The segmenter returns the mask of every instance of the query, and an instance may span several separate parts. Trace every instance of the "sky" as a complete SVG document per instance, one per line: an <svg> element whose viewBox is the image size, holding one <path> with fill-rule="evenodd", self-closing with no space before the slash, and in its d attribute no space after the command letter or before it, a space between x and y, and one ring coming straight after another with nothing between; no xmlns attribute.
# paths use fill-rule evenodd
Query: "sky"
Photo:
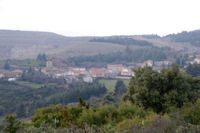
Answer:
<svg viewBox="0 0 200 133"><path fill-rule="evenodd" d="M200 6L200 0L0 0L0 29L20 30L43 31L47 31L54 32L68 36L96 36L119 35L128 35L151 34L157 34L163 36L172 33L177 33L183 31L188 31L200 29L200 19L199 15L200 11L199 4Z"/></svg>

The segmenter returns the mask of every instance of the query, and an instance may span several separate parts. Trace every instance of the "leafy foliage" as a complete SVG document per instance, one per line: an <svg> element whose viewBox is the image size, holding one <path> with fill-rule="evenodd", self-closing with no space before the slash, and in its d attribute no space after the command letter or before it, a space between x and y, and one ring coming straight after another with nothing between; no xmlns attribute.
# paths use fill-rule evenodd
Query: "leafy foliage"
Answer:
<svg viewBox="0 0 200 133"><path fill-rule="evenodd" d="M181 111L181 115L182 113L183 117L185 120L186 121L191 124L200 125L200 100L199 98L195 104L188 104L190 103L184 105L182 110Z"/></svg>
<svg viewBox="0 0 200 133"><path fill-rule="evenodd" d="M186 62L188 59L188 54L183 54L185 55L181 55L177 57L176 58L175 62L178 66L179 64L179 67L183 68L186 64Z"/></svg>
<svg viewBox="0 0 200 133"><path fill-rule="evenodd" d="M136 76L132 78L129 85L129 89L127 94L128 95L123 98L131 100L132 102L145 108L151 108L156 112L166 112L172 106L178 107L182 107L185 102L188 102L194 100L195 98L199 93L195 86L199 86L199 82L196 82L196 79L194 79L180 71L180 70L177 65L172 65L172 68L168 69L164 69L159 72L152 70L152 68L147 66L143 68L140 68L134 71Z"/></svg>
<svg viewBox="0 0 200 133"><path fill-rule="evenodd" d="M97 108L92 107L88 109L88 108L78 106L76 107L69 107L57 105L55 106L50 106L45 108L39 109L35 112L34 116L32 119L32 124L37 127L39 127L43 124L45 124L51 127L59 128L60 127L71 127L75 124L80 127L85 127L85 123L91 126L94 125L101 126L109 124L115 125L117 123L125 119L130 118L136 116L140 118L144 118L151 112L146 112L141 108L137 107L133 105L125 105L119 108L117 108L110 106L101 106Z"/></svg>
<svg viewBox="0 0 200 133"><path fill-rule="evenodd" d="M10 65L8 61L6 61L4 65L4 69L6 70L10 70Z"/></svg>
<svg viewBox="0 0 200 133"><path fill-rule="evenodd" d="M42 62L46 62L47 60L46 55L44 54L40 54L37 56L37 60Z"/></svg>
<svg viewBox="0 0 200 133"><path fill-rule="evenodd" d="M200 132L200 99L199 99L200 78L192 78L191 76L187 75L180 70L178 66L172 64L172 67L168 69L164 69L159 72L155 71L150 67L139 68L135 70L135 76L130 81L126 96L123 99L127 101L117 101L119 104L113 104L118 96L114 93L110 93L105 96L103 100L114 101L110 104L106 104L95 106L87 104L85 101L90 95L86 95L92 91L91 95L95 96L105 93L104 89L105 87L95 82L95 84L89 84L81 82L74 82L67 85L70 88L64 89L55 95L46 97L43 105L40 98L40 104L44 108L36 109L30 123L22 122L24 123L17 122L15 117L6 117L7 121L6 126L9 131L16 131L24 133L34 132L38 133L42 132L69 133L73 132L80 133L90 132L97 133L172 133L196 133ZM79 105L77 106L64 105L68 100L71 102L78 99ZM115 88L123 86L119 80ZM51 104L63 103L63 105L50 105ZM4 84L11 85L9 82L1 82ZM57 92L60 89L56 89Z"/></svg>
<svg viewBox="0 0 200 133"><path fill-rule="evenodd" d="M200 76L200 64L195 64L197 63L193 64L189 64L186 68L186 72L194 77Z"/></svg>
<svg viewBox="0 0 200 133"><path fill-rule="evenodd" d="M118 80L116 83L115 88L115 93L119 95L123 95L121 94L126 93L126 87L123 81L122 80Z"/></svg>
<svg viewBox="0 0 200 133"><path fill-rule="evenodd" d="M47 58L45 54L40 54L38 55L36 60L39 62L40 66L45 66L46 64Z"/></svg>
<svg viewBox="0 0 200 133"><path fill-rule="evenodd" d="M16 113L18 118L19 117L27 117L33 114L34 113L34 109L39 108L53 104L66 104L74 102L77 102L77 97L80 95L84 100L88 100L90 97L95 96L97 97L102 95L106 93L106 88L98 83L90 84L82 82L77 82L69 83L67 87L65 83L64 85L52 84L51 83L42 85L42 87L38 88L34 88L20 85L14 82L12 82L4 81L0 80L0 102L1 100L0 109L0 115L2 116L9 112L12 113Z"/></svg>
<svg viewBox="0 0 200 133"><path fill-rule="evenodd" d="M88 110L90 105L88 104L90 103L86 104L86 103L79 95L78 98L79 106L84 107L86 107Z"/></svg>
<svg viewBox="0 0 200 133"><path fill-rule="evenodd" d="M11 115L7 115L9 116L6 116L6 120L7 124L5 128L5 133L16 133L17 131L20 127L20 122L16 121L16 116Z"/></svg>

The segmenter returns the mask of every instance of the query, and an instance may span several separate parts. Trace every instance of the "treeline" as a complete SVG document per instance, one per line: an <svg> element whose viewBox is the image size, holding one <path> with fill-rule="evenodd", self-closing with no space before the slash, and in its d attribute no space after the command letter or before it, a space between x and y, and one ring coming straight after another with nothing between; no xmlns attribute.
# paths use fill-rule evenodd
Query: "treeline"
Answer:
<svg viewBox="0 0 200 133"><path fill-rule="evenodd" d="M73 63L75 63L75 65L81 65L85 63L93 62L100 63L106 62L107 63L127 62L142 62L147 60L151 60L158 61L164 60L167 58L166 51L169 51L170 49L166 47L165 48L161 48L155 47L139 49L135 50L131 50L131 49L127 47L128 48L124 51L126 52L118 52L106 54L100 54L93 56L84 56L72 57L68 58L68 62Z"/></svg>
<svg viewBox="0 0 200 133"><path fill-rule="evenodd" d="M138 40L128 37L113 36L111 37L104 37L91 39L90 42L100 42L111 43L123 45L130 45L145 46L153 46L152 43L150 43L146 41L142 40Z"/></svg>
<svg viewBox="0 0 200 133"><path fill-rule="evenodd" d="M176 34L172 34L165 36L168 37L177 42L187 42L191 43L191 44L196 46L200 46L200 32L199 30L197 31L192 31L190 32L184 31L180 33Z"/></svg>
<svg viewBox="0 0 200 133"><path fill-rule="evenodd" d="M60 84L50 84L52 83L45 84L40 88L36 89L36 88L29 87L17 84L18 83L0 80L0 116L4 116L6 114L10 113L14 113L19 117L28 117L32 115L33 115L35 109L47 106L51 104L63 104L63 105L74 102L77 102L77 97L80 95L84 100L88 100L91 96L97 97L105 94L107 90L104 86L97 83L89 84L90 83L78 82L74 82L62 85Z"/></svg>
<svg viewBox="0 0 200 133"><path fill-rule="evenodd" d="M142 37L149 39L157 39L161 38L159 35L155 34L148 34L150 35L146 34L148 35L142 35Z"/></svg>
<svg viewBox="0 0 200 133"><path fill-rule="evenodd" d="M68 83L69 90L68 88L65 92L54 94L56 95L51 96L48 100L47 104L63 104L77 102L77 97L80 96L85 100L87 100L91 97L98 97L102 96L107 93L107 88L103 85L96 82L94 83L76 82L76 81L69 84Z"/></svg>

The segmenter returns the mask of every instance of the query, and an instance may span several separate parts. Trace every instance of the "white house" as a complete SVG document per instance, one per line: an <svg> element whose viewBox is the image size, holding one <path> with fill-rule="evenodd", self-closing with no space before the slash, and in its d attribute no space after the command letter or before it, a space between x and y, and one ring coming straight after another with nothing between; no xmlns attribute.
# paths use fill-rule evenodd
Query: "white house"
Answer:
<svg viewBox="0 0 200 133"><path fill-rule="evenodd" d="M194 61L198 64L200 64L200 58L195 58Z"/></svg>
<svg viewBox="0 0 200 133"><path fill-rule="evenodd" d="M83 76L83 81L88 83L92 83L93 82L93 78L90 76L85 76L84 78Z"/></svg>
<svg viewBox="0 0 200 133"><path fill-rule="evenodd" d="M16 78L9 78L8 80L9 82L16 81Z"/></svg>
<svg viewBox="0 0 200 133"><path fill-rule="evenodd" d="M147 66L148 66L152 67L153 65L153 61L152 60L148 60L144 62L143 61L142 67Z"/></svg>

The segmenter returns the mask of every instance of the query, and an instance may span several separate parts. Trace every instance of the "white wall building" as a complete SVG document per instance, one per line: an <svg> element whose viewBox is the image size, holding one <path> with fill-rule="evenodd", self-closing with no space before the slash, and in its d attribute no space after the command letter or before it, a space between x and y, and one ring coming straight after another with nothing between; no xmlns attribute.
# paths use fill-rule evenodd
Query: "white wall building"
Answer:
<svg viewBox="0 0 200 133"><path fill-rule="evenodd" d="M9 82L16 81L16 78L9 78L8 80Z"/></svg>
<svg viewBox="0 0 200 133"><path fill-rule="evenodd" d="M93 82L93 78L90 76L85 76L84 78L83 76L83 81L88 83L92 83Z"/></svg>
<svg viewBox="0 0 200 133"><path fill-rule="evenodd" d="M47 69L48 68L52 68L53 66L53 62L51 61L47 61L46 64Z"/></svg>

